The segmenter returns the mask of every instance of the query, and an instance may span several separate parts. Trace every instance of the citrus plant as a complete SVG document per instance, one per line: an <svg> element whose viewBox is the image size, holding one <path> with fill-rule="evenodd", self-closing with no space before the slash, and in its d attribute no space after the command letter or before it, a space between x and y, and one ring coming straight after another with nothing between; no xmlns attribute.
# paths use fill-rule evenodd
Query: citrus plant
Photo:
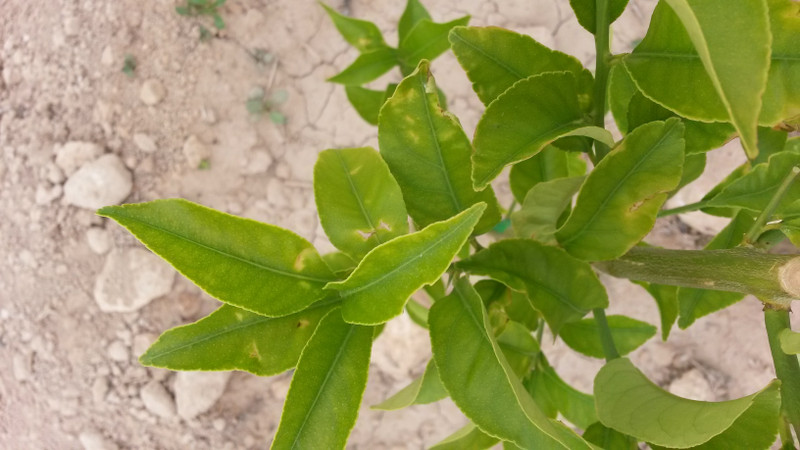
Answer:
<svg viewBox="0 0 800 450"><path fill-rule="evenodd" d="M327 10L346 39L376 61L400 61L405 78L377 103L379 152L371 148L326 149L314 167L314 194L321 224L337 252L321 255L309 242L288 230L219 212L179 199L101 208L98 214L112 218L224 305L198 322L167 331L141 358L142 364L180 370L244 370L264 377L295 369L272 448L344 448L365 388L372 344L386 322L404 313L429 331L433 356L421 377L373 408L391 410L450 397L471 422L433 447L437 449L489 448L501 441L506 449L633 449L646 442L651 448L766 449L780 436L784 448L794 448L800 420L800 336L788 326L791 301L800 298L800 257L767 251L780 240L800 245L800 138L790 136L800 117L800 3L790 0L662 0L655 9L647 35L630 54L610 54L609 26L625 9L626 0L570 0L580 24L595 37L597 56L593 74L572 57L548 48L528 36L495 27L449 27L448 42L486 108L471 141L442 100L427 59L400 58L414 31L434 26L417 0L410 0L400 22L401 50L387 48L374 27ZM750 396L721 402L701 402L673 396L647 379L626 356L656 334L657 327L635 319L605 314L610 300L596 272L638 281L652 294L660 312L661 338L666 340L676 322L680 329L751 294L761 300L777 379ZM658 217L691 209L730 218L730 223L702 250L669 250L642 244ZM706 153L733 138L740 139L748 159L700 202L664 211L664 201L706 170ZM563 381L539 349L545 329L578 353L607 361L595 378L593 393L580 392ZM491 185L510 165L509 182L520 208L510 215L516 237L482 245L475 237L492 231L503 215ZM344 70L359 84L377 73L374 63ZM624 137L617 142L603 125L609 108Z"/></svg>

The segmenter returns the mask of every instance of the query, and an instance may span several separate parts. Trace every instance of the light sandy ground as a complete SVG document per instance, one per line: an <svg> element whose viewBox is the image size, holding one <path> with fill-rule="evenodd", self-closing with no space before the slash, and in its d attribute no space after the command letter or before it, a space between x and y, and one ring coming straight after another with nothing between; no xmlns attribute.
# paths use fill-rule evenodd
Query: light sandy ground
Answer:
<svg viewBox="0 0 800 450"><path fill-rule="evenodd" d="M71 171L95 157L90 146L80 145L90 156L64 151L67 142L89 142L122 160L116 169L125 203L178 196L226 211L291 228L327 251L313 206L310 174L317 153L325 148L376 145L376 130L362 121L349 106L340 87L324 82L355 57L314 1L230 0L221 12L229 27L218 37L202 43L198 38L200 21L175 15L173 1L0 0L0 262L0 449L176 449L263 448L275 430L289 382L288 374L265 380L240 372L215 380L182 379L169 372L141 368L135 358L165 328L199 319L218 304L181 277L144 267L102 271L108 259L139 246L128 234L82 207L64 183ZM653 380L684 395L707 399L723 399L751 393L773 377L758 303L749 298L729 310L699 321L689 330L675 332L668 343L654 340L633 356ZM549 46L573 53L592 67L592 40L571 15L567 0L454 1L427 1L433 17L441 21L472 13L472 24L505 26L532 35ZM387 414L363 409L349 445L353 449L417 449L435 442L461 426L465 420L451 403L446 402ZM421 373L430 354L427 336L404 318L391 323L376 344L364 405L377 403ZM102 312L94 299L97 279L118 290L120 271L132 275L131 290L166 280L168 293L131 312ZM473 129L483 109L451 54L436 60L433 71L467 130ZM392 37L403 3L384 0L337 0L330 5L346 13L373 20ZM658 324L654 302L635 285L608 279L614 300L612 309ZM643 35L654 0L632 0L614 35L614 49L625 52ZM600 362L578 357L557 345L546 350L564 378L587 391ZM248 95L256 88L287 91L289 100L278 109L288 118L284 126L250 115L244 107ZM704 238L673 219L659 224L652 239L671 247L693 247ZM138 61L133 78L120 72L127 54ZM256 61L251 54L260 49L272 55L272 61ZM224 391L218 399L201 381ZM125 173L132 174L132 189L127 196ZM207 158L207 169L196 167Z"/></svg>

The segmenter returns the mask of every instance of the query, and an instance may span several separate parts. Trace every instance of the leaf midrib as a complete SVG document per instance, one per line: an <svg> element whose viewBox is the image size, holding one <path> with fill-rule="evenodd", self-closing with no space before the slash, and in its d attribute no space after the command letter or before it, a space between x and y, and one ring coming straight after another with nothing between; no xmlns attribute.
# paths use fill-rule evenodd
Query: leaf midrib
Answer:
<svg viewBox="0 0 800 450"><path fill-rule="evenodd" d="M351 192L355 198L362 214L368 225L370 231L377 231L371 235L370 238L375 238L379 245L384 242L377 230L376 226L374 224L371 216L367 211L362 200L360 192L356 187L354 182L350 173L349 167L339 151L333 151L339 161L349 185Z"/></svg>

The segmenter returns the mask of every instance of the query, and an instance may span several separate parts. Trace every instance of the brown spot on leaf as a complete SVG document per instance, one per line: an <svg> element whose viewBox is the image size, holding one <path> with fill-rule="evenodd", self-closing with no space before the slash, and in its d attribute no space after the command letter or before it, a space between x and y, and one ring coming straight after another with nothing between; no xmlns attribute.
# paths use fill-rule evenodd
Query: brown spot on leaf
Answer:
<svg viewBox="0 0 800 450"><path fill-rule="evenodd" d="M307 319L300 319L297 323L296 327L299 328L303 328L307 327L310 323Z"/></svg>

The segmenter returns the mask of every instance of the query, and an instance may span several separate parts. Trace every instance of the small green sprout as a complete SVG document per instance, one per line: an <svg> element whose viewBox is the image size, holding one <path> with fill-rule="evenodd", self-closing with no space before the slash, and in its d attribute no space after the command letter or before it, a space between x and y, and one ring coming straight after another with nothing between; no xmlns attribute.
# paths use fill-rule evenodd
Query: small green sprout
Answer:
<svg viewBox="0 0 800 450"><path fill-rule="evenodd" d="M124 58L123 68L120 70L124 73L131 78L135 75L135 71L137 66L137 62L135 58L132 54L126 54Z"/></svg>
<svg viewBox="0 0 800 450"><path fill-rule="evenodd" d="M285 102L288 97L288 93L284 90L278 90L267 96L266 91L260 87L256 87L251 92L246 102L246 108L253 116L260 116L268 112L270 120L276 124L282 124L286 123L286 119L285 115L275 109L279 105Z"/></svg>
<svg viewBox="0 0 800 450"><path fill-rule="evenodd" d="M217 10L226 3L226 0L186 0L186 4L175 8L176 12L180 15L187 16L198 16L205 15L213 18L214 25L218 30L225 29L225 23ZM203 30L201 27L201 39L203 36Z"/></svg>

